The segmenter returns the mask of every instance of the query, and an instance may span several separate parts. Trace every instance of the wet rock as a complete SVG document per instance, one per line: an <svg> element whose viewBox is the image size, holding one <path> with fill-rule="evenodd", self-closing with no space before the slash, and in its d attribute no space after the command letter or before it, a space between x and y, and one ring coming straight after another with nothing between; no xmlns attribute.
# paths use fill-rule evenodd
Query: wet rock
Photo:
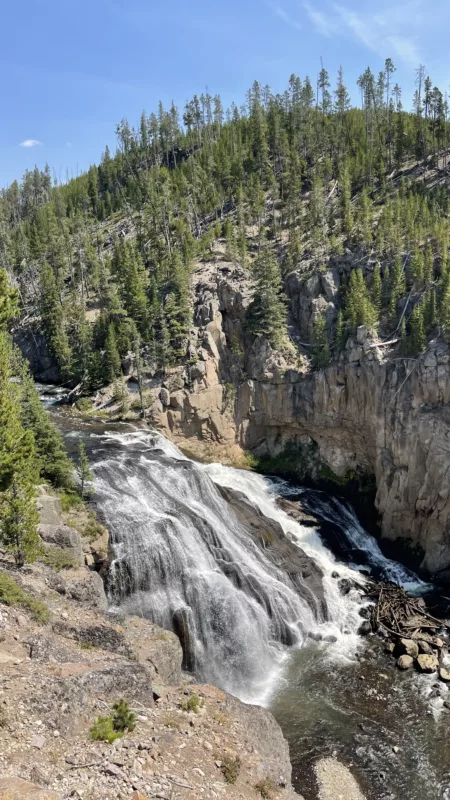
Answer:
<svg viewBox="0 0 450 800"><path fill-rule="evenodd" d="M405 654L415 659L419 656L419 648L417 642L411 639L404 638L397 643L396 650L397 655L401 655Z"/></svg>
<svg viewBox="0 0 450 800"><path fill-rule="evenodd" d="M362 606L359 610L359 616L363 618L364 619L369 620L371 616L371 611L372 613L371 607L367 606Z"/></svg>
<svg viewBox="0 0 450 800"><path fill-rule="evenodd" d="M339 579L340 576L338 572L337 571L333 571L331 575L332 578L335 579Z"/></svg>
<svg viewBox="0 0 450 800"><path fill-rule="evenodd" d="M430 674L434 672L438 669L439 663L438 659L435 655L420 654L417 659L417 665L419 670L424 673Z"/></svg>
<svg viewBox="0 0 450 800"><path fill-rule="evenodd" d="M372 633L372 626L370 622L369 621L365 621L359 626L358 630L358 634L362 636L366 636Z"/></svg>
<svg viewBox="0 0 450 800"><path fill-rule="evenodd" d="M397 663L398 668L402 670L407 670L411 668L413 666L414 660L410 655L404 654L398 658Z"/></svg>
<svg viewBox="0 0 450 800"><path fill-rule="evenodd" d="M47 789L44 789L37 785L21 779L13 777L0 778L0 800L58 800L57 795Z"/></svg>
<svg viewBox="0 0 450 800"><path fill-rule="evenodd" d="M343 596L348 595L352 587L352 582L348 579L344 578L339 580L338 585L340 591Z"/></svg>
<svg viewBox="0 0 450 800"><path fill-rule="evenodd" d="M443 667L442 666L439 670L439 676L442 681L446 682L450 682L450 671Z"/></svg>
<svg viewBox="0 0 450 800"><path fill-rule="evenodd" d="M385 651L388 653L394 653L395 647L394 643L390 642L388 642L385 646Z"/></svg>

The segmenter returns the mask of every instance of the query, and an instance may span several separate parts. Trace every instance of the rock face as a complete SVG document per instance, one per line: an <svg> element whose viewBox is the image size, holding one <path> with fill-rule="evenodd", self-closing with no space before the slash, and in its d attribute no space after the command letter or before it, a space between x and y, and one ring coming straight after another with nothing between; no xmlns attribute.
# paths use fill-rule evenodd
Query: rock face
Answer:
<svg viewBox="0 0 450 800"><path fill-rule="evenodd" d="M450 462L450 358L448 345L435 341L419 359L389 358L381 348L370 346L365 328L359 328L357 338L348 341L346 352L325 370L310 372L292 353L276 354L265 340L248 341L244 334L245 309L249 298L248 282L243 271L219 261L216 265L203 265L195 277L195 327L191 332L192 358L199 356L190 375L184 374L184 386L180 387L180 373L172 391L169 384L152 409L152 417L174 440L197 439L231 448L238 446L262 454L278 455L284 448L298 449L299 461L315 449L318 458L342 478L351 470L376 477L376 506L381 516L383 537L413 539L424 551L423 567L434 573L450 567L450 484L447 479ZM301 336L309 334L317 309L336 315L334 299L339 287L339 272L332 272L301 281L294 275L287 278L286 289L291 301L291 312Z"/></svg>
<svg viewBox="0 0 450 800"><path fill-rule="evenodd" d="M36 785L20 779L12 778L0 778L0 800L58 800L57 795L52 792L42 788Z"/></svg>

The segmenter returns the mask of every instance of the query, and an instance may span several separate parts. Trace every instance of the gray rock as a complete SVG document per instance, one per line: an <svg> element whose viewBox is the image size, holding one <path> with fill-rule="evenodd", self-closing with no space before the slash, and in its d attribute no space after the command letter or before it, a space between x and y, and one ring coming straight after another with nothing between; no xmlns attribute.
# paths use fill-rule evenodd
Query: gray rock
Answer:
<svg viewBox="0 0 450 800"><path fill-rule="evenodd" d="M84 568L63 571L65 573L60 573L58 577L64 587L64 593L70 598L93 608L104 611L108 609L108 604L102 579L98 573Z"/></svg>
<svg viewBox="0 0 450 800"><path fill-rule="evenodd" d="M338 293L340 284L340 277L339 272L335 267L334 269L321 273L321 278L322 290L325 296L328 301L333 301Z"/></svg>
<svg viewBox="0 0 450 800"><path fill-rule="evenodd" d="M152 685L150 672L142 665L131 662L124 662L110 665L91 670L73 679L73 683L81 689L92 695L100 695L105 697L109 703L113 700L123 698L140 702L147 707L153 705Z"/></svg>
<svg viewBox="0 0 450 800"><path fill-rule="evenodd" d="M159 398L163 406L168 406L170 402L170 394L167 388L162 388L159 394Z"/></svg>
<svg viewBox="0 0 450 800"><path fill-rule="evenodd" d="M425 654L420 654L417 659L417 664L418 668L421 672L430 674L436 672L438 668L439 664L437 657Z"/></svg>
<svg viewBox="0 0 450 800"><path fill-rule="evenodd" d="M402 638L398 643L396 649L397 654L400 655L405 654L415 659L419 656L419 648L417 642L411 639Z"/></svg>
<svg viewBox="0 0 450 800"><path fill-rule="evenodd" d="M206 364L202 361L198 361L191 367L190 371L190 375L192 380L202 380L206 372Z"/></svg>
<svg viewBox="0 0 450 800"><path fill-rule="evenodd" d="M397 666L402 670L407 670L411 668L413 666L414 660L410 655L404 654L398 658L397 662Z"/></svg>
<svg viewBox="0 0 450 800"><path fill-rule="evenodd" d="M80 535L76 530L60 523L56 525L52 524L39 524L38 529L39 535L46 545L64 549L73 560L74 564L81 565L84 563L84 557L82 543Z"/></svg>

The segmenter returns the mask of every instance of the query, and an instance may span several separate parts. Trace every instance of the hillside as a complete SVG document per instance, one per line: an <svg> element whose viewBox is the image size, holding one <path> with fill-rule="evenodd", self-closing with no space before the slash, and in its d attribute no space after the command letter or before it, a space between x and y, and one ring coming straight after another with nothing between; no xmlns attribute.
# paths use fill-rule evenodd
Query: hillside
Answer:
<svg viewBox="0 0 450 800"><path fill-rule="evenodd" d="M338 486L354 478L377 487L376 504L385 537L412 538L428 569L434 572L450 566L447 532L450 508L446 477L449 461L446 445L450 270L448 260L448 125L445 98L420 72L412 112L404 110L391 59L377 77L368 68L359 79L362 108L352 108L342 72L333 90L325 69L318 74L316 96L309 78L291 77L285 93L277 95L255 82L242 106L224 110L219 97L193 97L181 116L175 107L142 117L136 130L123 120L117 127L118 153L104 152L100 164L64 186L52 186L49 171L31 173L1 193L1 263L20 294L21 316L14 335L37 378L67 384L82 411L91 407L125 415L140 412L175 437L189 438L188 447L198 452L196 441L217 445L234 460L248 449L273 468L273 456L299 476L328 477Z"/></svg>

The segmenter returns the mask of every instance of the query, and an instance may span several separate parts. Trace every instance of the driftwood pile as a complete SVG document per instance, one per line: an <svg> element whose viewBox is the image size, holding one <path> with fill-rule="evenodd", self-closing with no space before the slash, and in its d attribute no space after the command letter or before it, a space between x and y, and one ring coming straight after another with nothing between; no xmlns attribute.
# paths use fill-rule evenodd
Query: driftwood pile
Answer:
<svg viewBox="0 0 450 800"><path fill-rule="evenodd" d="M447 670L444 665L450 642L450 621L436 618L428 612L424 599L412 597L397 585L383 583L369 585L365 591L373 602L370 621L372 629L388 640L386 649L397 658L397 664L400 669L408 669L414 666L421 672L430 673L438 672L441 679L450 683L450 665Z"/></svg>

